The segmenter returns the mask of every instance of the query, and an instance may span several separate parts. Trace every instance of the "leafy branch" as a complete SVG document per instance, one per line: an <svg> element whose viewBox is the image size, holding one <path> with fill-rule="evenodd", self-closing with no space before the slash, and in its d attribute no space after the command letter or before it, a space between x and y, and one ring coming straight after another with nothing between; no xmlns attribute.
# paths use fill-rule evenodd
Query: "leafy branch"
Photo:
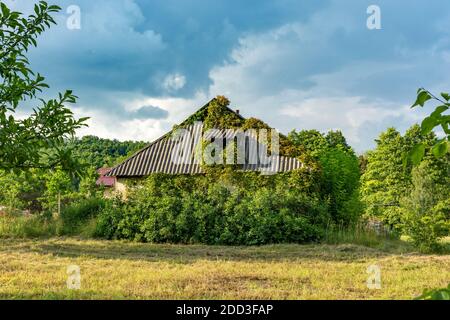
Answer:
<svg viewBox="0 0 450 320"><path fill-rule="evenodd" d="M29 66L29 61L26 55L30 47L37 47L37 37L56 23L51 14L58 12L62 9L55 5L49 5L44 1L40 1L34 8L34 13L25 18L22 13L10 10L4 3L0 3L0 169L51 168L58 166L67 166L71 163L69 151L64 149L64 141L75 135L76 130L85 125L87 118L75 119L72 111L68 108L66 104L75 104L77 98L69 89L55 99L45 100L36 96L44 89L50 87L44 82L45 78L41 75L32 71ZM29 100L29 104L36 104L29 116L25 118L15 116L20 103Z"/></svg>
<svg viewBox="0 0 450 320"><path fill-rule="evenodd" d="M440 94L440 97L436 96L424 88L420 88L417 92L417 98L415 102L410 108L420 107L424 107L429 100L434 101L438 104L430 115L423 119L421 126L421 130L422 134L426 135L432 132L436 127L441 127L445 135L444 137L437 140L435 144L431 146L431 150L434 156L438 158L445 156L449 150L450 130L449 128L450 124L450 115L444 113L450 108L450 94L444 92ZM409 157L413 164L416 165L423 159L425 152L427 146L423 143L420 143L415 145L409 153Z"/></svg>

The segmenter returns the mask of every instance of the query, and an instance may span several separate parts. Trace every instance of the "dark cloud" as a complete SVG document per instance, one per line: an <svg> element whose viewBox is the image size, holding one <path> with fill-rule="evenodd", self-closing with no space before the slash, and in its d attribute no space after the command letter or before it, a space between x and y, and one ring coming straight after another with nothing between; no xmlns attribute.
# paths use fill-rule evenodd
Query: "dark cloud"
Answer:
<svg viewBox="0 0 450 320"><path fill-rule="evenodd" d="M138 119L166 119L169 115L168 111L165 110L158 107L152 106L143 106L137 110L129 113L129 117L131 118Z"/></svg>

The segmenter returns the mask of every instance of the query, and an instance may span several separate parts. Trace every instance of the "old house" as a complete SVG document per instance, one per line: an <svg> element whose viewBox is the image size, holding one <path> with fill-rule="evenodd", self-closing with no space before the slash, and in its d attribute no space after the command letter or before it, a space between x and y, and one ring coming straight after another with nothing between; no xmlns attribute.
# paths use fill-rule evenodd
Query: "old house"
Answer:
<svg viewBox="0 0 450 320"><path fill-rule="evenodd" d="M205 163L205 159L198 155L199 145L216 141L224 141L222 150L225 155L227 146L230 141L235 142L239 134L243 134L246 140L243 140L245 150L241 161L237 166L237 170L250 171L258 171L262 174L273 174L302 168L303 164L294 156L290 156L289 147L284 136L280 136L280 152L266 157L266 161L262 161L261 152L265 145L260 143L256 129L271 129L268 125L255 118L246 119L237 111L228 108L228 100L223 97L217 97L210 101L180 124L133 155L109 171L105 177L114 177L114 184L115 190L124 193L126 189L127 180L145 177L154 173L179 174L187 174L191 175L204 173L202 167ZM177 131L182 130L187 138L177 139ZM174 154L180 154L179 160L174 160ZM255 152L252 153L252 144ZM199 150L205 150L201 146ZM258 140L256 144L251 143Z"/></svg>

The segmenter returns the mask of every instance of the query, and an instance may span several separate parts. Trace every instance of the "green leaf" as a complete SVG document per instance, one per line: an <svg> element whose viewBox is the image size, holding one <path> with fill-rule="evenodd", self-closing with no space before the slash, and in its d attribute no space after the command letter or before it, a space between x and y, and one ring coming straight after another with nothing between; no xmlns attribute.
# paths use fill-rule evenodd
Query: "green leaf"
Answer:
<svg viewBox="0 0 450 320"><path fill-rule="evenodd" d="M404 168L405 170L408 165L408 154L403 154L402 159L403 170Z"/></svg>
<svg viewBox="0 0 450 320"><path fill-rule="evenodd" d="M433 117L437 118L440 117L441 114L445 111L449 109L449 107L445 105L443 105L436 107L436 108L430 116Z"/></svg>
<svg viewBox="0 0 450 320"><path fill-rule="evenodd" d="M424 106L425 102L431 99L432 99L432 97L429 93L429 92L425 90L421 90L418 94L416 102L410 107L413 108L419 105L422 107Z"/></svg>
<svg viewBox="0 0 450 320"><path fill-rule="evenodd" d="M422 134L426 135L426 134L430 133L435 126L438 125L438 120L434 117L429 116L424 119L421 124L421 130Z"/></svg>
<svg viewBox="0 0 450 320"><path fill-rule="evenodd" d="M444 156L447 153L448 149L448 142L445 140L443 140L443 141L433 146L432 151L435 157L439 158Z"/></svg>
<svg viewBox="0 0 450 320"><path fill-rule="evenodd" d="M450 99L450 94L443 92L442 91L441 96L447 101L449 101Z"/></svg>
<svg viewBox="0 0 450 320"><path fill-rule="evenodd" d="M5 18L9 16L10 12L9 8L3 3L1 3L1 11L4 18L5 16Z"/></svg>
<svg viewBox="0 0 450 320"><path fill-rule="evenodd" d="M419 164L422 159L423 159L425 152L425 145L422 143L421 143L414 146L409 155L412 162L415 165Z"/></svg>

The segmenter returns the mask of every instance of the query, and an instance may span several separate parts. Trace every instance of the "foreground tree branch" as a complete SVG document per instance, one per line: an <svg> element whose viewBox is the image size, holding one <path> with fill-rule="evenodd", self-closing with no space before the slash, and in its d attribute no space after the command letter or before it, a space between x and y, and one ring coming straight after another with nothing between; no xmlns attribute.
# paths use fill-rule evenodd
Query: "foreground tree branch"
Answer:
<svg viewBox="0 0 450 320"><path fill-rule="evenodd" d="M31 46L37 46L37 37L52 25L57 24L51 15L61 9L53 5L49 6L46 2L42 1L34 6L34 13L25 18L20 12L11 11L4 3L0 4L0 163L0 169L49 168L60 166L72 171L76 164L71 158L69 151L64 149L64 140L74 136L76 130L85 125L86 118L76 119L67 105L75 103L77 98L70 90L60 93L57 98L46 101L37 97L40 92L49 86L44 82L44 77L30 69L28 59L26 55ZM27 118L17 118L16 113L22 103L37 104Z"/></svg>

